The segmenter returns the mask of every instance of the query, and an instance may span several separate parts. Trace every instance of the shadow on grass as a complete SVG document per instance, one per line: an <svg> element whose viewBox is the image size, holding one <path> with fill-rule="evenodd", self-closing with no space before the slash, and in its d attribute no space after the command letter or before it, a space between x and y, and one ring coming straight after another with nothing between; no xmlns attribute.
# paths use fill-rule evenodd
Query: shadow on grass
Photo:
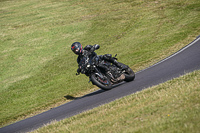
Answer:
<svg viewBox="0 0 200 133"><path fill-rule="evenodd" d="M63 97L66 98L68 100L75 100L77 98L70 95L66 95L66 96Z"/></svg>

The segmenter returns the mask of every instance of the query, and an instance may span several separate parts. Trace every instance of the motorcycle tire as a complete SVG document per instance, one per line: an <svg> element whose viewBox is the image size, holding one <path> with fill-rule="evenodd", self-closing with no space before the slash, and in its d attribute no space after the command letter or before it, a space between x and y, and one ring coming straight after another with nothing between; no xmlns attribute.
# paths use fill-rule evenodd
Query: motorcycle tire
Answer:
<svg viewBox="0 0 200 133"><path fill-rule="evenodd" d="M127 68L125 71L124 76L125 74L125 78L124 81L129 82L134 80L135 78L135 73L134 72L131 68Z"/></svg>
<svg viewBox="0 0 200 133"><path fill-rule="evenodd" d="M101 77L95 74L92 74L91 76L91 80L93 84L97 86L103 90L108 90L112 89L112 85L110 80L107 78L106 80L102 80Z"/></svg>

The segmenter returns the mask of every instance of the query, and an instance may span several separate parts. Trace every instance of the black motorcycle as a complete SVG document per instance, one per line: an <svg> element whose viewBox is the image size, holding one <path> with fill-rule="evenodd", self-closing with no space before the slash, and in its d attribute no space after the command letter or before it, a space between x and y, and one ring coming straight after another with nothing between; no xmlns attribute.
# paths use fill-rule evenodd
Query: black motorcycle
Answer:
<svg viewBox="0 0 200 133"><path fill-rule="evenodd" d="M101 60L98 55L91 59L90 60L88 56L84 56L86 57L83 57L79 64L79 68L81 69L81 73L84 74L89 77L89 82L92 81L93 85L95 85L104 90L108 90L112 89L113 85L117 84L124 81L129 82L134 80L135 76L135 74L132 69L128 66L122 63L120 63L122 67L123 68L120 68L113 64L105 60ZM105 66L106 67L108 68L106 72L105 70ZM115 54L115 57L113 58L117 59ZM76 74L79 75L79 73Z"/></svg>

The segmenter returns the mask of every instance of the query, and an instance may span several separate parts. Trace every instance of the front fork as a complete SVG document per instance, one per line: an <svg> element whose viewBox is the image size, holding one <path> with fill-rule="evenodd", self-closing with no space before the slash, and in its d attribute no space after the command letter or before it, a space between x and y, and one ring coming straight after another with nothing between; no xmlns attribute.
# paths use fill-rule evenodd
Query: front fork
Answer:
<svg viewBox="0 0 200 133"><path fill-rule="evenodd" d="M98 76L102 79L105 79L104 75L102 75L102 73L95 67L97 66L92 67L94 68L94 72L91 74L94 74ZM89 83L91 80L91 75L89 78Z"/></svg>
<svg viewBox="0 0 200 133"><path fill-rule="evenodd" d="M102 79L106 78L102 75L102 74L96 67L95 65L94 68L94 69L96 73L95 74L97 75Z"/></svg>

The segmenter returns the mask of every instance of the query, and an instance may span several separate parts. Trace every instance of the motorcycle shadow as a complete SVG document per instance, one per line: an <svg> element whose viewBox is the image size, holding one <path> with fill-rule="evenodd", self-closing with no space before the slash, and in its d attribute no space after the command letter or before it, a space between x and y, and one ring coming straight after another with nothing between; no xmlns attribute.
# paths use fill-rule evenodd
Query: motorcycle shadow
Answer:
<svg viewBox="0 0 200 133"><path fill-rule="evenodd" d="M90 93L80 97L76 97L69 95L63 96L68 100L75 100L80 99L86 97L95 95L99 94L103 92L105 92L105 90L97 90L97 91Z"/></svg>
<svg viewBox="0 0 200 133"><path fill-rule="evenodd" d="M111 91L109 90L104 90L100 89L96 91L85 95L80 97L76 97L69 95L64 96L64 98L66 98L68 100L75 100L83 98L90 96L96 95L107 91ZM119 83L113 86L113 88L111 90L125 83L126 82L122 82L120 83Z"/></svg>

